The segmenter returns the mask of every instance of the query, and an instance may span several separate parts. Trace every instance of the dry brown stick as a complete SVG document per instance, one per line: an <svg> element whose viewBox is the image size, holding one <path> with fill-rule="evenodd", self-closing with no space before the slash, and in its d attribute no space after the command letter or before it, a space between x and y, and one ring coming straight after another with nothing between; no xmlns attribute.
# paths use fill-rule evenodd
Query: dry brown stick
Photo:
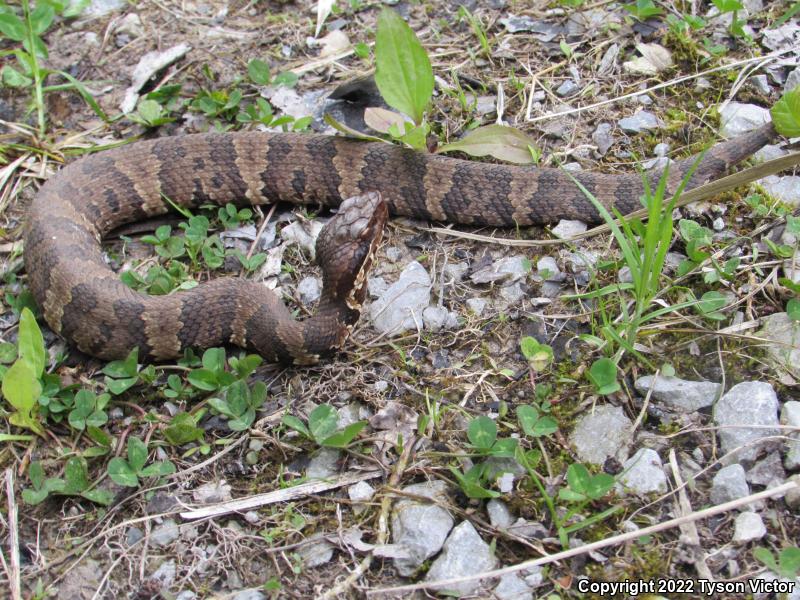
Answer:
<svg viewBox="0 0 800 600"><path fill-rule="evenodd" d="M5 470L6 491L8 506L8 515L7 519L9 532L9 573L10 597L14 600L22 600L19 548L18 523L18 510L14 492L14 476L12 467Z"/></svg>
<svg viewBox="0 0 800 600"><path fill-rule="evenodd" d="M679 526L682 532L692 550L694 561L693 561L699 577L713 582L713 576L705 560L699 534L696 526L694 522L689 522ZM676 503L681 516L692 514L692 509L678 465L674 449L670 449L669 454L669 461L673 477L675 481L678 491L678 499Z"/></svg>
<svg viewBox="0 0 800 600"><path fill-rule="evenodd" d="M787 482L780 486L715 506L635 531L629 532L561 552L503 568L456 578L385 588L380 588L366 591L368 596L375 596L387 594L406 593L421 589L442 588L466 582L494 578L538 566L564 560L608 547L624 543L702 519L733 510L750 503L781 495L800 487L796 482Z"/></svg>
<svg viewBox="0 0 800 600"><path fill-rule="evenodd" d="M719 194L770 175L793 167L800 164L800 151L757 165L708 183L683 193L674 206L678 207ZM577 235L567 238L540 240L526 240L494 237L440 227L431 227L426 229L438 234L507 246L522 247L534 247L567 244L608 232L610 229L607 224L603 224ZM625 218L647 217L647 209L641 209L628 214Z"/></svg>

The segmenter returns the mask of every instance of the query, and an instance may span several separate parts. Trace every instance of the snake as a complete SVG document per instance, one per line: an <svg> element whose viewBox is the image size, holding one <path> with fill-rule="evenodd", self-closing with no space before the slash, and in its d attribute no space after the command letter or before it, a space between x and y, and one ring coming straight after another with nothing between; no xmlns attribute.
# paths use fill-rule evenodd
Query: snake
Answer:
<svg viewBox="0 0 800 600"><path fill-rule="evenodd" d="M66 165L43 184L31 203L24 228L24 262L30 289L49 327L83 352L105 360L120 359L137 347L142 360L163 361L181 356L186 349L233 345L252 350L269 361L311 365L341 349L359 316L366 294L366 273L373 263L389 215L474 226L515 227L548 224L567 218L596 224L602 216L585 194L592 194L602 205L625 214L640 208L645 185L640 173L613 174L584 171L569 173L560 168L496 164L421 152L395 145L319 134L246 131L187 135L144 140L90 154ZM117 227L168 213L175 206L191 210L206 204L260 205L277 202L338 207L338 212L324 227L315 245L324 283L315 314L297 321L278 296L262 284L239 277L217 277L191 288L166 295L147 295L126 286L104 257L101 240ZM672 162L666 176L672 190L688 175L688 189L713 180L766 144L777 134L769 123L741 136L715 144L702 155Z"/></svg>

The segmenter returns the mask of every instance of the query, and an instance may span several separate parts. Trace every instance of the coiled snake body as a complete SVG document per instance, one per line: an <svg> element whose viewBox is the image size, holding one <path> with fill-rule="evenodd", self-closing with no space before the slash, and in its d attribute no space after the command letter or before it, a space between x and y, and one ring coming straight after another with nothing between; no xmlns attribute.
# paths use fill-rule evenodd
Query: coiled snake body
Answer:
<svg viewBox="0 0 800 600"><path fill-rule="evenodd" d="M44 184L31 205L25 231L25 264L32 292L51 328L88 353L108 360L123 357L136 345L142 358L161 360L177 357L188 347L207 347L231 343L253 349L267 359L311 363L340 347L357 316L365 295L365 278L388 213L424 219L476 225L511 226L550 223L566 217L595 223L600 216L574 183L561 170L480 163L416 152L382 143L368 143L328 136L252 132L194 135L145 141L88 156L68 165ZM184 207L230 202L259 204L276 201L341 206L339 213L325 228L316 246L325 282L316 315L298 323L275 295L259 284L236 278L218 278L189 290L165 296L147 296L126 287L104 261L99 240L117 226L169 212L167 199ZM748 134L713 147L707 152L691 178L690 188L720 176L727 168L756 151L775 135L770 124ZM606 206L615 205L623 214L639 208L643 187L639 174L612 175L578 172L574 177ZM687 158L670 167L670 184L676 186L695 161Z"/></svg>

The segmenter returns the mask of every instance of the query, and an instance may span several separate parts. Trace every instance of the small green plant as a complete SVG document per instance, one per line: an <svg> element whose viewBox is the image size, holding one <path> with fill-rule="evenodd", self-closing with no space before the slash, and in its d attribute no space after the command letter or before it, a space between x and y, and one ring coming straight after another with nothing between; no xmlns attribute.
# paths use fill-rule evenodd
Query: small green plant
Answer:
<svg viewBox="0 0 800 600"><path fill-rule="evenodd" d="M40 61L48 58L48 51L42 37L52 24L57 14L65 18L73 18L79 15L88 4L89 0L66 1L54 0L39 0L32 10L29 0L21 0L18 9L13 9L0 1L0 34L10 40L19 44L18 48L1 52L0 56L13 56L16 60L16 68L7 61L0 71L0 82L3 86L20 89L30 88L34 106L37 116L37 133L41 136L45 135L47 124L44 96L46 92L53 90L75 90L98 116L105 120L108 118L83 84L68 73L58 70L44 69ZM49 75L58 75L68 82L49 87L44 84Z"/></svg>
<svg viewBox="0 0 800 600"><path fill-rule="evenodd" d="M781 97L770 110L771 116L775 129L781 134L787 137L796 137L800 136L800 85L785 93Z"/></svg>
<svg viewBox="0 0 800 600"><path fill-rule="evenodd" d="M576 519L590 504L603 498L612 490L615 482L613 477L605 473L591 474L586 467L578 463L568 465L566 477L568 486L560 488L556 496L551 495L545 487L535 469L537 459L529 453L517 452L516 460L529 471L531 479L539 491L549 511L557 532L558 538L564 549L569 548L569 535L582 529L589 527L606 519L618 511L622 507L614 506L583 519ZM559 508L556 504L556 498L565 502L570 506Z"/></svg>
<svg viewBox="0 0 800 600"><path fill-rule="evenodd" d="M257 253L249 257L239 250L235 249L229 252L238 259L243 268L246 272L251 273L255 271L265 263L267 259L267 255L264 253Z"/></svg>
<svg viewBox="0 0 800 600"><path fill-rule="evenodd" d="M83 431L88 427L100 428L108 421L108 416L104 410L110 400L111 396L106 393L98 395L91 391L86 389L81 389L75 395L73 405L73 409L69 412L68 421L71 427L79 431Z"/></svg>
<svg viewBox="0 0 800 600"><path fill-rule="evenodd" d="M114 395L120 395L129 389L139 381L140 377L140 373L138 361L138 347L134 347L125 359L110 362L102 369L105 376L105 384L108 390Z"/></svg>
<svg viewBox="0 0 800 600"><path fill-rule="evenodd" d="M149 128L153 128L176 121L175 117L169 115L169 111L165 110L163 106L155 100L149 99L142 99L138 104L136 112L128 116L133 121Z"/></svg>
<svg viewBox="0 0 800 600"><path fill-rule="evenodd" d="M800 548L796 547L790 547L782 549L778 554L777 561L774 554L768 549L764 547L759 547L754 549L753 556L777 575L780 577L792 580L796 578L800 572Z"/></svg>
<svg viewBox="0 0 800 600"><path fill-rule="evenodd" d="M544 437L550 435L558 430L558 425L555 419L551 416L547 414L545 409L532 405L521 405L516 408L518 422L521 428L526 435L535 438ZM546 409L549 410L549 404Z"/></svg>
<svg viewBox="0 0 800 600"><path fill-rule="evenodd" d="M41 435L45 433L39 421L38 402L43 390L41 379L44 373L46 357L43 337L33 314L27 307L22 310L19 325L16 361L3 373L2 394L14 410L7 419L13 425L31 430ZM10 351L6 347L6 356L10 355Z"/></svg>
<svg viewBox="0 0 800 600"><path fill-rule="evenodd" d="M213 392L228 387L238 380L243 380L253 373L263 360L259 355L247 355L242 358L231 357L228 361L231 370L226 370L226 356L224 348L209 348L204 351L200 368L192 369L187 376L189 383L200 390Z"/></svg>
<svg viewBox="0 0 800 600"><path fill-rule="evenodd" d="M712 0L712 2L719 11L720 15L731 14L731 23L729 27L729 32L732 36L744 39L749 42L752 41L751 36L744 31L744 26L746 22L738 18L738 16L744 7L738 0Z"/></svg>
<svg viewBox="0 0 800 600"><path fill-rule="evenodd" d="M243 223L251 220L253 216L253 211L247 207L239 209L233 203L227 203L225 206L218 209L218 217L226 229L234 229Z"/></svg>
<svg viewBox="0 0 800 600"><path fill-rule="evenodd" d="M339 430L338 425L338 414L335 408L327 404L322 404L313 409L308 418L308 425L298 418L292 415L284 414L282 421L284 425L296 431L306 438L324 447L343 448L349 446L367 424L367 421L357 421Z"/></svg>
<svg viewBox="0 0 800 600"><path fill-rule="evenodd" d="M205 433L203 429L197 426L201 415L194 415L184 412L180 412L171 418L170 422L164 430L164 438L171 444L175 446L180 446L191 442L203 440Z"/></svg>
<svg viewBox="0 0 800 600"><path fill-rule="evenodd" d="M468 23L479 43L481 51L480 53L486 58L491 60L491 48L486 30L480 18L472 14L464 5L460 6L457 14L460 20L464 20Z"/></svg>
<svg viewBox="0 0 800 600"><path fill-rule="evenodd" d="M622 6L637 19L643 21L655 16L662 14L663 10L652 1L654 0L637 0L633 3Z"/></svg>
<svg viewBox="0 0 800 600"><path fill-rule="evenodd" d="M127 441L127 458L117 457L111 459L108 464L107 471L112 480L119 485L130 487L139 487L141 478L158 477L169 475L175 472L175 465L170 461L159 461L153 462L146 466L148 455L148 447L141 439L132 436Z"/></svg>
<svg viewBox="0 0 800 600"><path fill-rule="evenodd" d="M32 487L22 490L22 499L26 504L33 505L40 504L51 494L70 496L79 496L101 505L109 505L112 500L112 494L107 490L94 489L88 478L88 466L85 459L78 457L70 457L65 465L63 478L46 478L44 470L40 462L35 461L30 464L28 474Z"/></svg>
<svg viewBox="0 0 800 600"><path fill-rule="evenodd" d="M605 395L609 395L615 393L621 389L617 379L618 368L616 363L610 359L605 357L594 361L587 374L589 379L595 387L596 394Z"/></svg>
<svg viewBox="0 0 800 600"><path fill-rule="evenodd" d="M210 406L228 419L227 423L229 428L234 431L243 431L248 429L255 420L256 412L267 399L267 385L262 381L257 381L251 386L242 380L237 380L227 386L222 396L208 399Z"/></svg>

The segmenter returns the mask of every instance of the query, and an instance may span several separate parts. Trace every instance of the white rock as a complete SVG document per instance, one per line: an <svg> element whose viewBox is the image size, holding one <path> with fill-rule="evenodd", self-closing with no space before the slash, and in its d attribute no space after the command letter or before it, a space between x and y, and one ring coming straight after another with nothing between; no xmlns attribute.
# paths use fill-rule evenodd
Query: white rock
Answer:
<svg viewBox="0 0 800 600"><path fill-rule="evenodd" d="M763 328L757 334L773 343L766 345L767 354L773 367L779 371L785 371L795 379L800 379L800 323L791 320L785 312L771 314L762 319Z"/></svg>
<svg viewBox="0 0 800 600"><path fill-rule="evenodd" d="M638 494L663 493L668 489L666 477L660 457L656 451L648 448L641 448L624 464L623 471L616 485L618 493L629 491Z"/></svg>
<svg viewBox="0 0 800 600"><path fill-rule="evenodd" d="M794 175L781 176L775 175L771 175L757 181L757 183L763 187L765 191L775 198L787 204L794 206L800 205L800 176Z"/></svg>
<svg viewBox="0 0 800 600"><path fill-rule="evenodd" d="M496 565L497 560L490 546L484 542L472 524L468 521L464 521L453 529L445 543L441 554L433 563L425 578L425 582L434 582L492 570ZM473 594L481 585L480 579L457 584L453 584L433 589L453 591L461 595Z"/></svg>
<svg viewBox="0 0 800 600"><path fill-rule="evenodd" d="M561 219L556 226L551 229L551 232L559 238L569 238L582 233L586 231L588 227L586 223L576 220L567 220Z"/></svg>
<svg viewBox="0 0 800 600"><path fill-rule="evenodd" d="M721 385L713 382L695 381L684 380L676 377L668 377L661 375L656 378L650 374L637 379L634 384L635 388L644 396L652 389L652 397L671 408L690 413L712 405L721 390Z"/></svg>
<svg viewBox="0 0 800 600"><path fill-rule="evenodd" d="M775 435L779 432L769 426L778 425L778 398L771 384L754 381L740 383L733 387L718 400L713 409L713 421L719 428L718 433L723 453L730 453L722 460L726 465L735 462L754 462L765 444L757 441Z"/></svg>
<svg viewBox="0 0 800 600"><path fill-rule="evenodd" d="M370 317L376 329L383 333L398 335L407 330L422 328L422 312L430 305L431 280L425 268L418 261L413 261L403 270L398 281L390 286L369 308Z"/></svg>
<svg viewBox="0 0 800 600"><path fill-rule="evenodd" d="M725 137L736 137L759 127L769 122L770 120L769 110L763 108L752 104L744 104L736 102L730 102L723 107L720 112L721 122L720 133Z"/></svg>
<svg viewBox="0 0 800 600"><path fill-rule="evenodd" d="M486 507L490 522L493 527L500 529L504 529L510 527L514 522L514 518L506 503L501 500L494 498L489 500Z"/></svg>
<svg viewBox="0 0 800 600"><path fill-rule="evenodd" d="M482 298L471 298L466 301L467 308L477 316L481 316L483 313L487 304L486 300Z"/></svg>
<svg viewBox="0 0 800 600"><path fill-rule="evenodd" d="M603 465L607 458L612 457L624 462L627 457L628 448L631 442L631 429L632 423L621 408L609 405L597 405L594 410L580 417L570 438L571 443L581 461L597 465Z"/></svg>
<svg viewBox="0 0 800 600"><path fill-rule="evenodd" d="M530 588L524 580L515 573L510 573L501 577L499 582L494 591L495 597L499 600L533 600L533 594Z"/></svg>
<svg viewBox="0 0 800 600"><path fill-rule="evenodd" d="M759 514L751 511L747 511L738 515L735 521L735 529L732 542L741 544L760 539L766 535L767 530Z"/></svg>
<svg viewBox="0 0 800 600"><path fill-rule="evenodd" d="M315 277L305 277L297 284L297 291L303 304L307 306L312 304L319 300L321 293L321 287L320 280Z"/></svg>
<svg viewBox="0 0 800 600"><path fill-rule="evenodd" d="M425 503L410 499L404 499L397 502L392 512L391 521L392 541L406 548L408 557L394 559L394 564L399 574L405 577L411 576L423 563L428 558L440 550L453 526L454 522L448 511L436 504ZM442 480L405 486L404 491L417 496L423 496L434 499L446 500L446 485Z"/></svg>
<svg viewBox="0 0 800 600"><path fill-rule="evenodd" d="M744 469L740 464L737 463L721 468L713 478L710 496L712 503L716 505L731 501L747 496L751 492L747 483Z"/></svg>

